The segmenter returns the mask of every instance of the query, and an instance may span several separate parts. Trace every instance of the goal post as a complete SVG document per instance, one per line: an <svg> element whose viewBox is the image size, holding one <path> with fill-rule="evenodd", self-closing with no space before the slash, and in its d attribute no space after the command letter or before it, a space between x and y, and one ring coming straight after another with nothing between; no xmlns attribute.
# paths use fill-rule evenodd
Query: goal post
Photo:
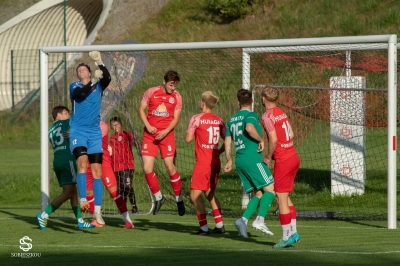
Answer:
<svg viewBox="0 0 400 266"><path fill-rule="evenodd" d="M141 121L135 116L142 92L147 88L161 84L160 72L175 67L182 76L178 91L184 94L184 110L177 134L179 148L183 155L177 158L177 167L184 175L184 193L188 194L190 172L193 167L194 148L182 145L187 120L199 110L195 106L202 92L210 89L222 96L216 112L223 113L223 118L227 119L237 107L235 97L237 89L242 88L251 90L261 84L279 87L284 93L285 107L292 111L294 117L302 131L302 137L298 141L300 159L306 161L304 169L298 176L300 193L295 195L300 213L318 210L318 201L324 201L324 213L334 212L343 214L342 218L379 217L386 216L389 230L396 228L397 220L396 176L397 172L397 46L397 35L374 35L370 36L335 37L267 40L211 42L104 45L80 46L53 46L40 48L40 76L41 92L40 96L41 142L41 207L43 211L50 199L49 147L47 134L49 123L49 54L69 53L74 54L87 53L94 50L100 51L103 55L110 52L123 52L146 51L151 54L145 75L129 94L126 105L130 108L128 118L133 117L136 131L143 127ZM370 125L367 131L382 133L385 126L387 161L385 169L379 169L380 173L387 172L387 211L370 210L377 207L373 205L367 208L366 216L355 211L353 206L336 209L326 197L326 186L332 186L320 178L317 185L310 179L306 179L308 174L325 176L331 167L328 157L329 147L325 138L321 153L315 153L316 147L310 147L309 141L319 142L329 130L324 129L330 125L328 94L335 90L354 89L350 87L342 88L329 88L329 77L342 76L341 71L347 67L335 65L339 60L326 63L326 58L336 56L341 58L346 51L356 51L351 60L357 60L357 52L387 51L385 58L380 54L369 55L384 62L384 70L377 71L362 67L363 53L359 57L359 61L348 67L353 68L356 76L367 76L366 91L384 89L384 100L380 100L386 113L379 113L379 130L375 129L376 124ZM241 187L233 177L222 175L218 187L229 192L221 204L227 215L236 216L241 212ZM299 195L307 195L313 188L322 194L309 199L302 199ZM368 76L378 76L379 82L370 87ZM261 116L260 100L255 100L255 111ZM301 80L304 75L310 75L310 80ZM374 99L375 95L367 95L367 100ZM342 196L341 201L347 202L346 194ZM367 138L366 151L368 156L369 143ZM193 207L188 205L189 212L193 212ZM185 200L190 201L189 197L185 194ZM364 179L368 180L368 170ZM140 160L136 156L135 163ZM167 188L169 184L161 184Z"/></svg>

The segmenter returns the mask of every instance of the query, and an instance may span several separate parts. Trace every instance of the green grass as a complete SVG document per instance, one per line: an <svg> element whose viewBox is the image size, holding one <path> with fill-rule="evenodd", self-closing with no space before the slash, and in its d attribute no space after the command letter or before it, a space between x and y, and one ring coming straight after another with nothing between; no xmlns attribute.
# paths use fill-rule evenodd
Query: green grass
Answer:
<svg viewBox="0 0 400 266"><path fill-rule="evenodd" d="M298 231L302 238L300 242L285 250L274 250L271 246L281 238L281 227L278 221L266 222L270 229L276 234L271 238L249 228L250 239L241 239L233 225L234 219L225 218L224 223L227 232L223 235L197 236L192 235L198 228L196 216L159 215L155 216L131 216L136 228L130 230L123 230L123 221L121 217L105 217L106 227L88 230L78 230L72 218L49 220L47 231L39 230L34 217L35 210L23 208L0 206L0 225L3 229L0 244L0 257L3 265L51 265L107 265L111 264L124 265L242 265L250 263L256 265L290 265L397 265L400 258L397 242L400 236L400 230L386 230L384 222L362 221L343 222L335 221L298 221ZM28 252L41 254L40 258L23 259L19 258L11 258L11 253L22 253L19 240L24 236L28 236L32 241L33 248ZM214 228L213 218L208 216L209 228Z"/></svg>

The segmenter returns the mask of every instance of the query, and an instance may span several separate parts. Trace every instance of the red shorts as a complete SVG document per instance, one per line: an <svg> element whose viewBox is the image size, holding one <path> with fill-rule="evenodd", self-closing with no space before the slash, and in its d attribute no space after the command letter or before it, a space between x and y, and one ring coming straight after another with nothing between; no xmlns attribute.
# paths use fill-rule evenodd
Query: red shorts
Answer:
<svg viewBox="0 0 400 266"><path fill-rule="evenodd" d="M146 131L148 130L145 130L143 136L141 150L141 155L144 156L149 156L157 158L158 154L158 150L160 150L161 156L161 158L172 157L176 157L176 143L174 135L174 131L169 132L162 140L155 140L155 138L156 134L151 134Z"/></svg>
<svg viewBox="0 0 400 266"><path fill-rule="evenodd" d="M115 175L113 170L111 166L103 165L102 166L102 181L104 185L105 185L107 189L114 187L117 187L117 183ZM91 168L89 165L86 178L86 184L87 184L86 188L89 192L89 190L93 190L93 178L91 170Z"/></svg>
<svg viewBox="0 0 400 266"><path fill-rule="evenodd" d="M292 192L294 187L294 180L298 170L300 166L300 161L299 156L296 154L283 161L279 162L275 162L273 173L274 181L274 188L275 192Z"/></svg>
<svg viewBox="0 0 400 266"><path fill-rule="evenodd" d="M192 189L204 191L208 191L210 189L215 189L217 185L218 181L218 177L220 172L221 166L220 161L216 162L212 162L210 166L210 164L195 164L193 171L191 180L190 189Z"/></svg>

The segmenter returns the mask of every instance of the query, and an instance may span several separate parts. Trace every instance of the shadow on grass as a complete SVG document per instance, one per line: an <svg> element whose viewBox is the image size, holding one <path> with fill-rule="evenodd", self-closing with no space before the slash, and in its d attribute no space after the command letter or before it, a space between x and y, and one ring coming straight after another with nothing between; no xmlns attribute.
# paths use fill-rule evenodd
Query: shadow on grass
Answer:
<svg viewBox="0 0 400 266"><path fill-rule="evenodd" d="M88 230L82 230L77 228L77 223L75 219L76 218L59 218L51 219L51 216L47 224L47 229L49 229L60 232L70 234L74 234L73 230L81 231L84 233L94 234L98 234L98 232L96 232ZM1 213L8 215L14 219L25 222L31 225L32 225L32 229L35 229L40 230L36 217L20 215L14 212L5 211L3 208L0 212ZM72 230L73 231L68 231L68 230ZM14 208L12 209L16 209L18 208Z"/></svg>
<svg viewBox="0 0 400 266"><path fill-rule="evenodd" d="M190 237L197 238L210 238L211 242L213 238L223 238L251 243L251 242L256 243L263 245L272 247L276 243L269 241L265 243L265 236L256 235L252 235L252 233L248 231L249 238L243 238L239 236L237 231L226 230L225 234L213 234L200 236L195 234L199 229L199 225L190 225L179 223L179 218L177 218L177 223L153 221L149 219L142 218L138 218L133 221L137 224L141 225L134 228L137 230L145 231L152 230L160 230L173 232L181 234L186 234ZM214 229L210 226L209 230L211 231ZM197 216L193 216L194 221Z"/></svg>

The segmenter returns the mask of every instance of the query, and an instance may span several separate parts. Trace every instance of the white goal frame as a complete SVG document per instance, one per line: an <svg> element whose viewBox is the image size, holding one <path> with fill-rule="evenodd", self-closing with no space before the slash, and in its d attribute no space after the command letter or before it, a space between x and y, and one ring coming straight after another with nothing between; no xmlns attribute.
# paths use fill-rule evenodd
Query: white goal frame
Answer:
<svg viewBox="0 0 400 266"><path fill-rule="evenodd" d="M397 61L397 34L391 35L380 35L337 37L311 38L285 39L241 41L207 42L169 43L141 44L102 45L80 46L49 46L40 48L40 86L41 84L40 105L41 170L41 209L43 212L49 202L49 152L48 129L48 116L49 112L48 101L48 53L53 53L88 52L96 50L101 52L114 51L134 51L167 50L210 49L239 48L243 48L242 69L242 84L244 89L250 89L250 54L264 52L324 51L339 50L366 50L379 49L388 51L388 119L387 174L388 210L387 225L388 229L397 229L397 183L396 179L397 171Z"/></svg>

